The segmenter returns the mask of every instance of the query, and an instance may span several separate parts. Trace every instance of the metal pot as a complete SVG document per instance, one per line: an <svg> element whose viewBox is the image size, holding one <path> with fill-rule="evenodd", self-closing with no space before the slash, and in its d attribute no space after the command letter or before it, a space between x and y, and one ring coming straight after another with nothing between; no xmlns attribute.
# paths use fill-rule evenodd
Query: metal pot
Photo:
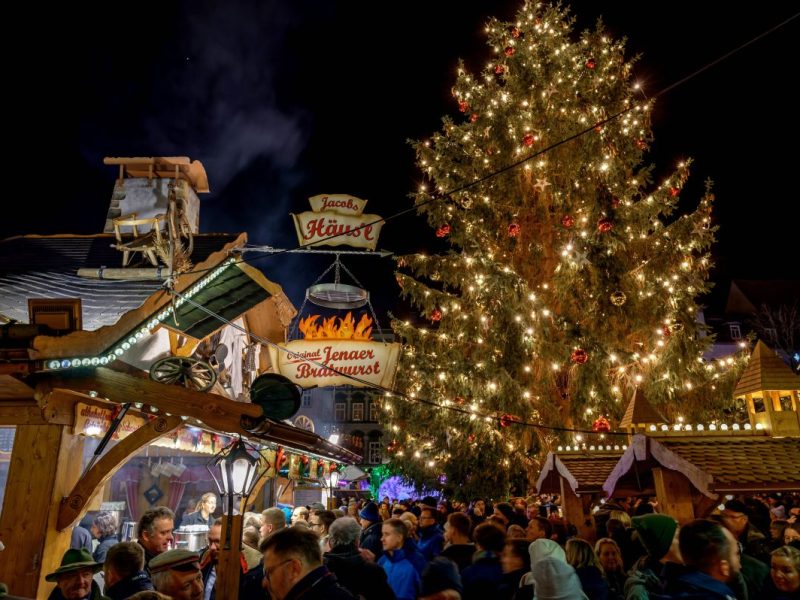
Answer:
<svg viewBox="0 0 800 600"><path fill-rule="evenodd" d="M193 551L197 551L207 546L207 531L187 531L177 530L173 532L175 548L183 549Z"/></svg>

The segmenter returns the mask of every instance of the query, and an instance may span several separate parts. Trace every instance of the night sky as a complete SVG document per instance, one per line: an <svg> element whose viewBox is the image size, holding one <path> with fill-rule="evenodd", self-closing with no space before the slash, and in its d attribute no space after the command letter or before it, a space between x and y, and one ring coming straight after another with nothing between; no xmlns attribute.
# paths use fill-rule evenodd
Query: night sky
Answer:
<svg viewBox="0 0 800 600"><path fill-rule="evenodd" d="M182 2L61 6L19 18L26 40L9 55L11 86L6 89L16 107L6 113L10 173L23 185L5 198L0 237L26 233L100 233L117 169L102 165L103 156L189 156L204 163L213 193L201 196L201 229L218 232L248 231L250 242L285 248L298 245L288 212L308 210L307 197L321 193L346 193L370 200L366 210L385 217L410 206L408 195L420 180L407 139L424 139L440 127L441 116L460 114L450 93L457 60L463 57L474 72L493 58L481 31L488 15L512 19L520 3L501 1L408 0L401 2L283 1ZM726 290L729 278L797 278L799 213L796 181L800 132L796 86L800 19L796 19L671 92L657 103L654 115L655 142L648 160L667 173L682 158L694 157L693 177L681 196L687 208L699 199L705 179L714 179L717 202L713 219L720 226L713 277ZM650 96L790 18L796 9L784 3L753 3L744 11L727 2L606 2L571 2L579 30L592 26L600 15L611 35L628 37L628 55L642 54L635 72ZM333 259L285 254L255 261L300 307L304 291ZM379 314L396 307L397 290L389 259L365 258L344 261L371 290ZM431 230L416 216L395 219L385 226L379 247L398 252L441 248Z"/></svg>

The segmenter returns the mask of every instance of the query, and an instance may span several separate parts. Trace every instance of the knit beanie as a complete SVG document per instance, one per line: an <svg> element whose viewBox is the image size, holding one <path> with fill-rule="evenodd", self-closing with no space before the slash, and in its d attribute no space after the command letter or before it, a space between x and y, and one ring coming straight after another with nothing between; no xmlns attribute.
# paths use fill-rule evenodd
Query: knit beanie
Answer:
<svg viewBox="0 0 800 600"><path fill-rule="evenodd" d="M458 569L455 563L445 557L437 556L430 561L423 571L421 577L420 596L427 596L447 590L454 590L460 593L463 591L461 579Z"/></svg>
<svg viewBox="0 0 800 600"><path fill-rule="evenodd" d="M379 513L377 505L373 501L369 501L360 512L359 515L361 519L369 521L373 523L381 522L382 519Z"/></svg>
<svg viewBox="0 0 800 600"><path fill-rule="evenodd" d="M661 514L647 514L632 518L632 524L637 533L642 544L650 557L656 560L662 559L668 552L672 544L678 525L676 521L671 517Z"/></svg>
<svg viewBox="0 0 800 600"><path fill-rule="evenodd" d="M540 559L532 568L532 573L534 585L534 600L586 600L587 596L583 592L580 580L574 568L565 562L554 557L550 556Z"/></svg>
<svg viewBox="0 0 800 600"><path fill-rule="evenodd" d="M565 551L555 541L548 539L541 538L534 541L530 544L528 549L531 560L531 570L538 561L544 558L551 557L566 563Z"/></svg>

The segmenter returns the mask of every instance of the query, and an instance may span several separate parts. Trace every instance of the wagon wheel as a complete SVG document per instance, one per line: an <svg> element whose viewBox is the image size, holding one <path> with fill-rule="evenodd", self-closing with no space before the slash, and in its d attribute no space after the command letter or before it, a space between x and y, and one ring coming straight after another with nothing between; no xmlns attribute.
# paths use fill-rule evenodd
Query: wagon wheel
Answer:
<svg viewBox="0 0 800 600"><path fill-rule="evenodd" d="M216 381L218 375L208 363L196 359L185 357L171 356L156 361L151 367L149 373L151 379L157 382L167 384L181 384L188 388L201 392L206 391L212 387Z"/></svg>

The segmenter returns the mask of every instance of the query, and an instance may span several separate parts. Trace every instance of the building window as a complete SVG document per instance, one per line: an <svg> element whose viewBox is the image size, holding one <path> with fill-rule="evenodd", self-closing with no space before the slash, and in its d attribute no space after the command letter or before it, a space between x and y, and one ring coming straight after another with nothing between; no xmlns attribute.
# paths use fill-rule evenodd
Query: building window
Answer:
<svg viewBox="0 0 800 600"><path fill-rule="evenodd" d="M741 337L741 332L740 325L736 323L730 323L729 326L730 332L730 336L732 340L740 340L742 336Z"/></svg>
<svg viewBox="0 0 800 600"><path fill-rule="evenodd" d="M779 396L779 403L781 411L793 411L793 408L791 396L787 395Z"/></svg>
<svg viewBox="0 0 800 600"><path fill-rule="evenodd" d="M378 402L372 399L369 404L369 421L374 422L378 422L378 408L379 410Z"/></svg>
<svg viewBox="0 0 800 600"><path fill-rule="evenodd" d="M352 421L364 421L364 402L354 402L352 405Z"/></svg>
<svg viewBox="0 0 800 600"><path fill-rule="evenodd" d="M334 420L338 422L342 422L346 421L346 403L342 402L336 402L334 412Z"/></svg>
<svg viewBox="0 0 800 600"><path fill-rule="evenodd" d="M309 391L304 391L302 397L302 406L306 407L310 407L311 405L311 392Z"/></svg>
<svg viewBox="0 0 800 600"><path fill-rule="evenodd" d="M763 398L759 397L753 397L753 404L755 413L761 413L766 412L766 407Z"/></svg>
<svg viewBox="0 0 800 600"><path fill-rule="evenodd" d="M370 464L379 464L381 461L381 441L370 441L368 449L368 458L367 462Z"/></svg>

